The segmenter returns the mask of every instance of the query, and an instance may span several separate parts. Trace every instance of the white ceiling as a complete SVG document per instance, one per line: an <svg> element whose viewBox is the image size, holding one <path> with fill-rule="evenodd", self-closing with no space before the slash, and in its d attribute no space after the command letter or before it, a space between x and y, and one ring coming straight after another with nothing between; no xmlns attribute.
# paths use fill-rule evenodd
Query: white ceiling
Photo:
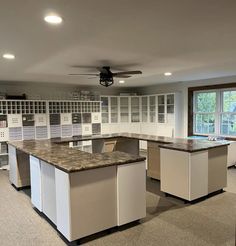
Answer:
<svg viewBox="0 0 236 246"><path fill-rule="evenodd" d="M16 54L16 60L8 61L0 57L0 81L9 81L55 82L69 84L98 85L98 79L87 79L87 77L69 77L67 73L81 73L94 72L87 68L72 68L73 65L98 66L109 65L119 66L125 70L142 70L144 74L135 76L126 80L126 84L117 86L142 86L161 83L184 81L236 75L236 0L230 0L115 0L23 0L11 0L5 1L1 0L0 9L0 53L10 52ZM61 15L65 21L59 26L51 26L43 21L43 17L48 13L53 11ZM165 77L163 73L171 70L173 76Z"/></svg>

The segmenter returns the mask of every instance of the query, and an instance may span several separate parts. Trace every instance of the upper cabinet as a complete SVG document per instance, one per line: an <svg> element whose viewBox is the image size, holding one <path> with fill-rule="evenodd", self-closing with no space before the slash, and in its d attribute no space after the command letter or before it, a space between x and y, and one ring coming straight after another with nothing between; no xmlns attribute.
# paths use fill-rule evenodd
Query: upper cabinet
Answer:
<svg viewBox="0 0 236 246"><path fill-rule="evenodd" d="M169 124L173 124L175 117L174 115L175 111L175 93L170 94L162 94L142 96L101 96L102 104L101 108L102 112L102 123L154 123L158 123L162 124L165 123Z"/></svg>
<svg viewBox="0 0 236 246"><path fill-rule="evenodd" d="M158 120L157 118L158 123L165 123L165 119L166 119L165 115L166 109L166 102L165 104L166 100L165 95L158 95L157 97L157 101L158 107L157 105Z"/></svg>
<svg viewBox="0 0 236 246"><path fill-rule="evenodd" d="M141 113L142 119L141 117L141 122L148 122L148 96L142 96L141 99Z"/></svg>
<svg viewBox="0 0 236 246"><path fill-rule="evenodd" d="M153 96L149 96L149 121L152 123L156 122L156 97L155 95Z"/></svg>
<svg viewBox="0 0 236 246"><path fill-rule="evenodd" d="M128 123L129 121L129 97L120 97L120 122L124 123Z"/></svg>
<svg viewBox="0 0 236 246"><path fill-rule="evenodd" d="M171 94L167 95L167 114L173 114L174 112L174 94Z"/></svg>
<svg viewBox="0 0 236 246"><path fill-rule="evenodd" d="M102 119L102 123L109 123L109 97L101 97L102 104L101 105Z"/></svg>
<svg viewBox="0 0 236 246"><path fill-rule="evenodd" d="M110 105L111 119L111 123L118 123L118 97L110 97Z"/></svg>
<svg viewBox="0 0 236 246"><path fill-rule="evenodd" d="M131 97L131 122L140 122L140 97Z"/></svg>

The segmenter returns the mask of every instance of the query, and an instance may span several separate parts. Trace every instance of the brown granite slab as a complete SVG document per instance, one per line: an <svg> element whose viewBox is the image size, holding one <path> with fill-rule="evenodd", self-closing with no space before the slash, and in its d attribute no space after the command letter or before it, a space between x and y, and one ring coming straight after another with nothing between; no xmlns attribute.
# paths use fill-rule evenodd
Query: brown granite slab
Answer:
<svg viewBox="0 0 236 246"><path fill-rule="evenodd" d="M203 140L194 140L192 141L180 142L176 142L171 144L167 144L161 145L158 147L162 148L174 150L188 152L190 153L197 152L210 149L224 146L229 145L229 142L227 141L218 142Z"/></svg>
<svg viewBox="0 0 236 246"><path fill-rule="evenodd" d="M97 153L93 154L89 153L73 148L69 148L68 144L57 144L50 140L27 140L23 141L16 141L7 143L24 152L48 163L68 173L109 166L116 165L121 165L136 162L143 161L147 158L143 157L137 156L122 152L117 151L113 152L105 153Z"/></svg>
<svg viewBox="0 0 236 246"><path fill-rule="evenodd" d="M92 140L99 139L125 138L137 139L138 140L150 141L155 142L160 144L159 147L163 148L176 150L188 152L196 152L213 148L215 148L226 145L229 145L230 141L223 141L219 142L206 140L202 139L191 139L177 138L173 138L161 136L149 135L145 134L125 133L117 133L115 134L106 134L89 136L66 138L59 138L54 140L55 142L60 143L66 143L76 141Z"/></svg>

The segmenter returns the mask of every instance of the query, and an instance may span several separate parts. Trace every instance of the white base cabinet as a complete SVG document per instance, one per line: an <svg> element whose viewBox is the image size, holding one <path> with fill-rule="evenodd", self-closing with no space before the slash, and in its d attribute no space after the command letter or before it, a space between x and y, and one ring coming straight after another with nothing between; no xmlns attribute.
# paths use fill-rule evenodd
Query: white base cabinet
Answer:
<svg viewBox="0 0 236 246"><path fill-rule="evenodd" d="M42 203L42 172L41 167L40 160L32 156L30 156L30 168L31 186L31 201L35 208L36 207L41 213L42 211L43 206Z"/></svg>
<svg viewBox="0 0 236 246"><path fill-rule="evenodd" d="M122 225L146 217L146 170L144 161L117 166L113 166L82 171L80 172L67 173L58 169L51 165L30 155L31 193L31 201L34 207L44 214L55 224L57 228L67 240L72 241L113 227Z"/></svg>
<svg viewBox="0 0 236 246"><path fill-rule="evenodd" d="M227 146L220 146L222 147L213 148L208 150L190 153L188 152L180 151L169 149L160 148L161 172L161 191L184 199L190 201L203 197L209 194L222 189L227 186Z"/></svg>
<svg viewBox="0 0 236 246"><path fill-rule="evenodd" d="M125 165L117 166L117 222L118 226L146 217L146 177L144 174L146 171L146 166L145 162L140 162L133 164L133 163Z"/></svg>
<svg viewBox="0 0 236 246"><path fill-rule="evenodd" d="M161 191L165 192L172 195L182 198L189 201L208 195L208 151L203 151L194 153L165 149L161 148Z"/></svg>
<svg viewBox="0 0 236 246"><path fill-rule="evenodd" d="M42 212L55 224L57 223L56 218L57 218L56 213L56 195L55 176L55 167L43 161L40 161L41 165L41 183L42 187L41 191L42 195Z"/></svg>

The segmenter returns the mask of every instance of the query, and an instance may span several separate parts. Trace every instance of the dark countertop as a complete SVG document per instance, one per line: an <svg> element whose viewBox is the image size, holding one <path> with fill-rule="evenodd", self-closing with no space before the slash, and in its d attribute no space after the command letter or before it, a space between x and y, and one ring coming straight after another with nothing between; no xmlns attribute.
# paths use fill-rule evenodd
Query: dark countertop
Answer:
<svg viewBox="0 0 236 246"><path fill-rule="evenodd" d="M71 148L66 144L58 144L50 140L26 140L24 141L18 141L7 143L26 153L31 155L52 165L68 173L109 166L115 165L119 165L136 162L143 161L147 158L141 157L118 151L106 153L97 153L93 154Z"/></svg>
<svg viewBox="0 0 236 246"><path fill-rule="evenodd" d="M121 133L117 134L109 134L67 138L60 138L48 140L33 140L9 142L9 144L20 150L51 164L64 171L69 173L79 171L96 168L115 165L119 165L141 161L145 160L145 157L138 156L118 151L106 153L97 153L91 154L74 148L69 148L68 142L91 140L119 138L125 138L149 141L158 143L160 148L182 151L191 153L229 145L230 142L226 141L217 142L213 141L192 139L174 138L141 134L125 133Z"/></svg>
<svg viewBox="0 0 236 246"><path fill-rule="evenodd" d="M186 141L181 141L170 144L166 144L160 145L160 148L162 148L174 150L187 152L191 153L196 152L207 150L214 148L225 146L229 145L230 143L227 141L223 141L219 142L204 140L188 140L185 142Z"/></svg>
<svg viewBox="0 0 236 246"><path fill-rule="evenodd" d="M65 143L77 141L93 140L100 139L124 138L128 138L147 141L155 142L160 144L159 147L169 149L188 152L192 153L222 146L229 145L231 141L211 141L203 139L194 139L174 138L166 137L142 134L128 133L119 133L115 134L105 134L101 135L85 136L81 137L63 138L54 139L53 141L57 143Z"/></svg>

